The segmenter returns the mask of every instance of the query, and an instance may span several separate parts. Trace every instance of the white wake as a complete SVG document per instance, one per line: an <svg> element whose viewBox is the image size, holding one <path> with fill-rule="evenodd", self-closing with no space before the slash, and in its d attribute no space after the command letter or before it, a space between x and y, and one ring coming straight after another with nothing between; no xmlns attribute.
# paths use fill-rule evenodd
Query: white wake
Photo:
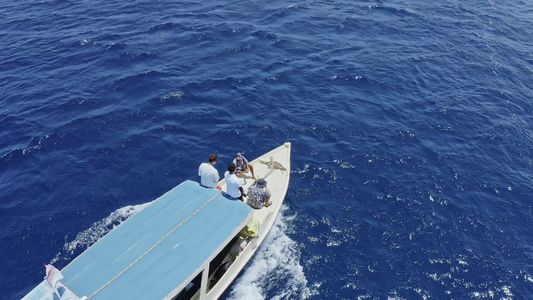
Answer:
<svg viewBox="0 0 533 300"><path fill-rule="evenodd" d="M229 299L267 299L303 299L307 289L307 280L300 264L300 251L296 242L286 235L291 222L295 218L284 216L285 206L282 210L268 236L263 242L255 256L249 263L245 269L243 274L239 277L231 289Z"/></svg>

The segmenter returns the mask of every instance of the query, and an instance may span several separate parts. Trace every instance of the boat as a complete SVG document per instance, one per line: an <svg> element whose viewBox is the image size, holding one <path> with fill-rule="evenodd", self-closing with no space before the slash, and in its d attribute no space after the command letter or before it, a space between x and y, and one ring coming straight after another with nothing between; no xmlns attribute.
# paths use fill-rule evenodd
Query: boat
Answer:
<svg viewBox="0 0 533 300"><path fill-rule="evenodd" d="M111 231L72 261L60 271L49 265L45 266L47 277L25 296L22 300L69 299L75 300L94 299L170 299L174 300L195 299L218 299L230 285L252 257L272 227L284 200L289 186L291 145L288 141L282 145L250 162L254 169L256 177L266 179L273 204L257 210L239 200L233 199L225 193L225 181L220 182L221 190L203 187L197 182L189 180L183 182L152 202L145 208ZM240 174L246 192L254 182L249 174Z"/></svg>

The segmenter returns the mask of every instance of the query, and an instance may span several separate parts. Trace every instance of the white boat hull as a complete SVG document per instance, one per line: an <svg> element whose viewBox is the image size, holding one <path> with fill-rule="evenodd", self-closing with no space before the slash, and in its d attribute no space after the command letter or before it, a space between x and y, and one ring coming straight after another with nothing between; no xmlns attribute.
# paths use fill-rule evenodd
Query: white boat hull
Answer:
<svg viewBox="0 0 533 300"><path fill-rule="evenodd" d="M256 179L263 178L268 182L267 187L271 194L272 205L260 209L254 210L253 217L259 221L260 232L258 237L253 239L235 261L213 289L207 294L205 299L218 299L235 279L258 249L272 227L279 213L288 190L291 166L290 158L291 154L291 144L288 142L283 145L269 152L250 162L254 169ZM243 188L246 192L255 181L252 178L250 173L240 175L243 180ZM221 180L220 185L225 192L226 187L226 182Z"/></svg>

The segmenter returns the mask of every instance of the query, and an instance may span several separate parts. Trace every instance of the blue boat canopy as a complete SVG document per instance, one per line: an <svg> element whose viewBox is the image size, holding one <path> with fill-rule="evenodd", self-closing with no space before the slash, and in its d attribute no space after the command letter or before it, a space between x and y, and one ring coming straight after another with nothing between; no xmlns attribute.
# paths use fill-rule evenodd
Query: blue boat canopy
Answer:
<svg viewBox="0 0 533 300"><path fill-rule="evenodd" d="M62 282L68 289L79 297L87 296L94 299L162 299L177 288L186 286L202 269L252 218L252 209L244 203L229 198L219 190L206 188L193 181L185 181L159 198L144 209L113 230L73 261L61 271L64 277ZM26 298L33 299L30 292ZM38 287L33 292L39 294Z"/></svg>

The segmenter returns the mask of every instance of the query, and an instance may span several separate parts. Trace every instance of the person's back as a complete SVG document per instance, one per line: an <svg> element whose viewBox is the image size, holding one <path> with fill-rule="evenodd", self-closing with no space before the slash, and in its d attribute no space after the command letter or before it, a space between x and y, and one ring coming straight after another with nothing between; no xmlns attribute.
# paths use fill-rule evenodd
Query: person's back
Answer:
<svg viewBox="0 0 533 300"><path fill-rule="evenodd" d="M266 187L267 183L263 178L261 178L251 186L249 190L249 194L247 203L252 207L256 209L259 209L265 206L267 207L271 205L271 201L270 200L271 194Z"/></svg>
<svg viewBox="0 0 533 300"><path fill-rule="evenodd" d="M228 166L228 170L225 174L226 186L227 190L226 191L228 195L234 198L238 199L242 201L243 200L242 193L242 186L241 179L238 178L235 174L235 170L236 168L234 164L232 163L231 162Z"/></svg>
<svg viewBox="0 0 533 300"><path fill-rule="evenodd" d="M202 163L199 167L198 174L201 180L200 181L202 185L208 187L213 188L217 188L220 179L218 171L214 168L214 164L218 161L218 156L212 153L209 157L209 163Z"/></svg>

